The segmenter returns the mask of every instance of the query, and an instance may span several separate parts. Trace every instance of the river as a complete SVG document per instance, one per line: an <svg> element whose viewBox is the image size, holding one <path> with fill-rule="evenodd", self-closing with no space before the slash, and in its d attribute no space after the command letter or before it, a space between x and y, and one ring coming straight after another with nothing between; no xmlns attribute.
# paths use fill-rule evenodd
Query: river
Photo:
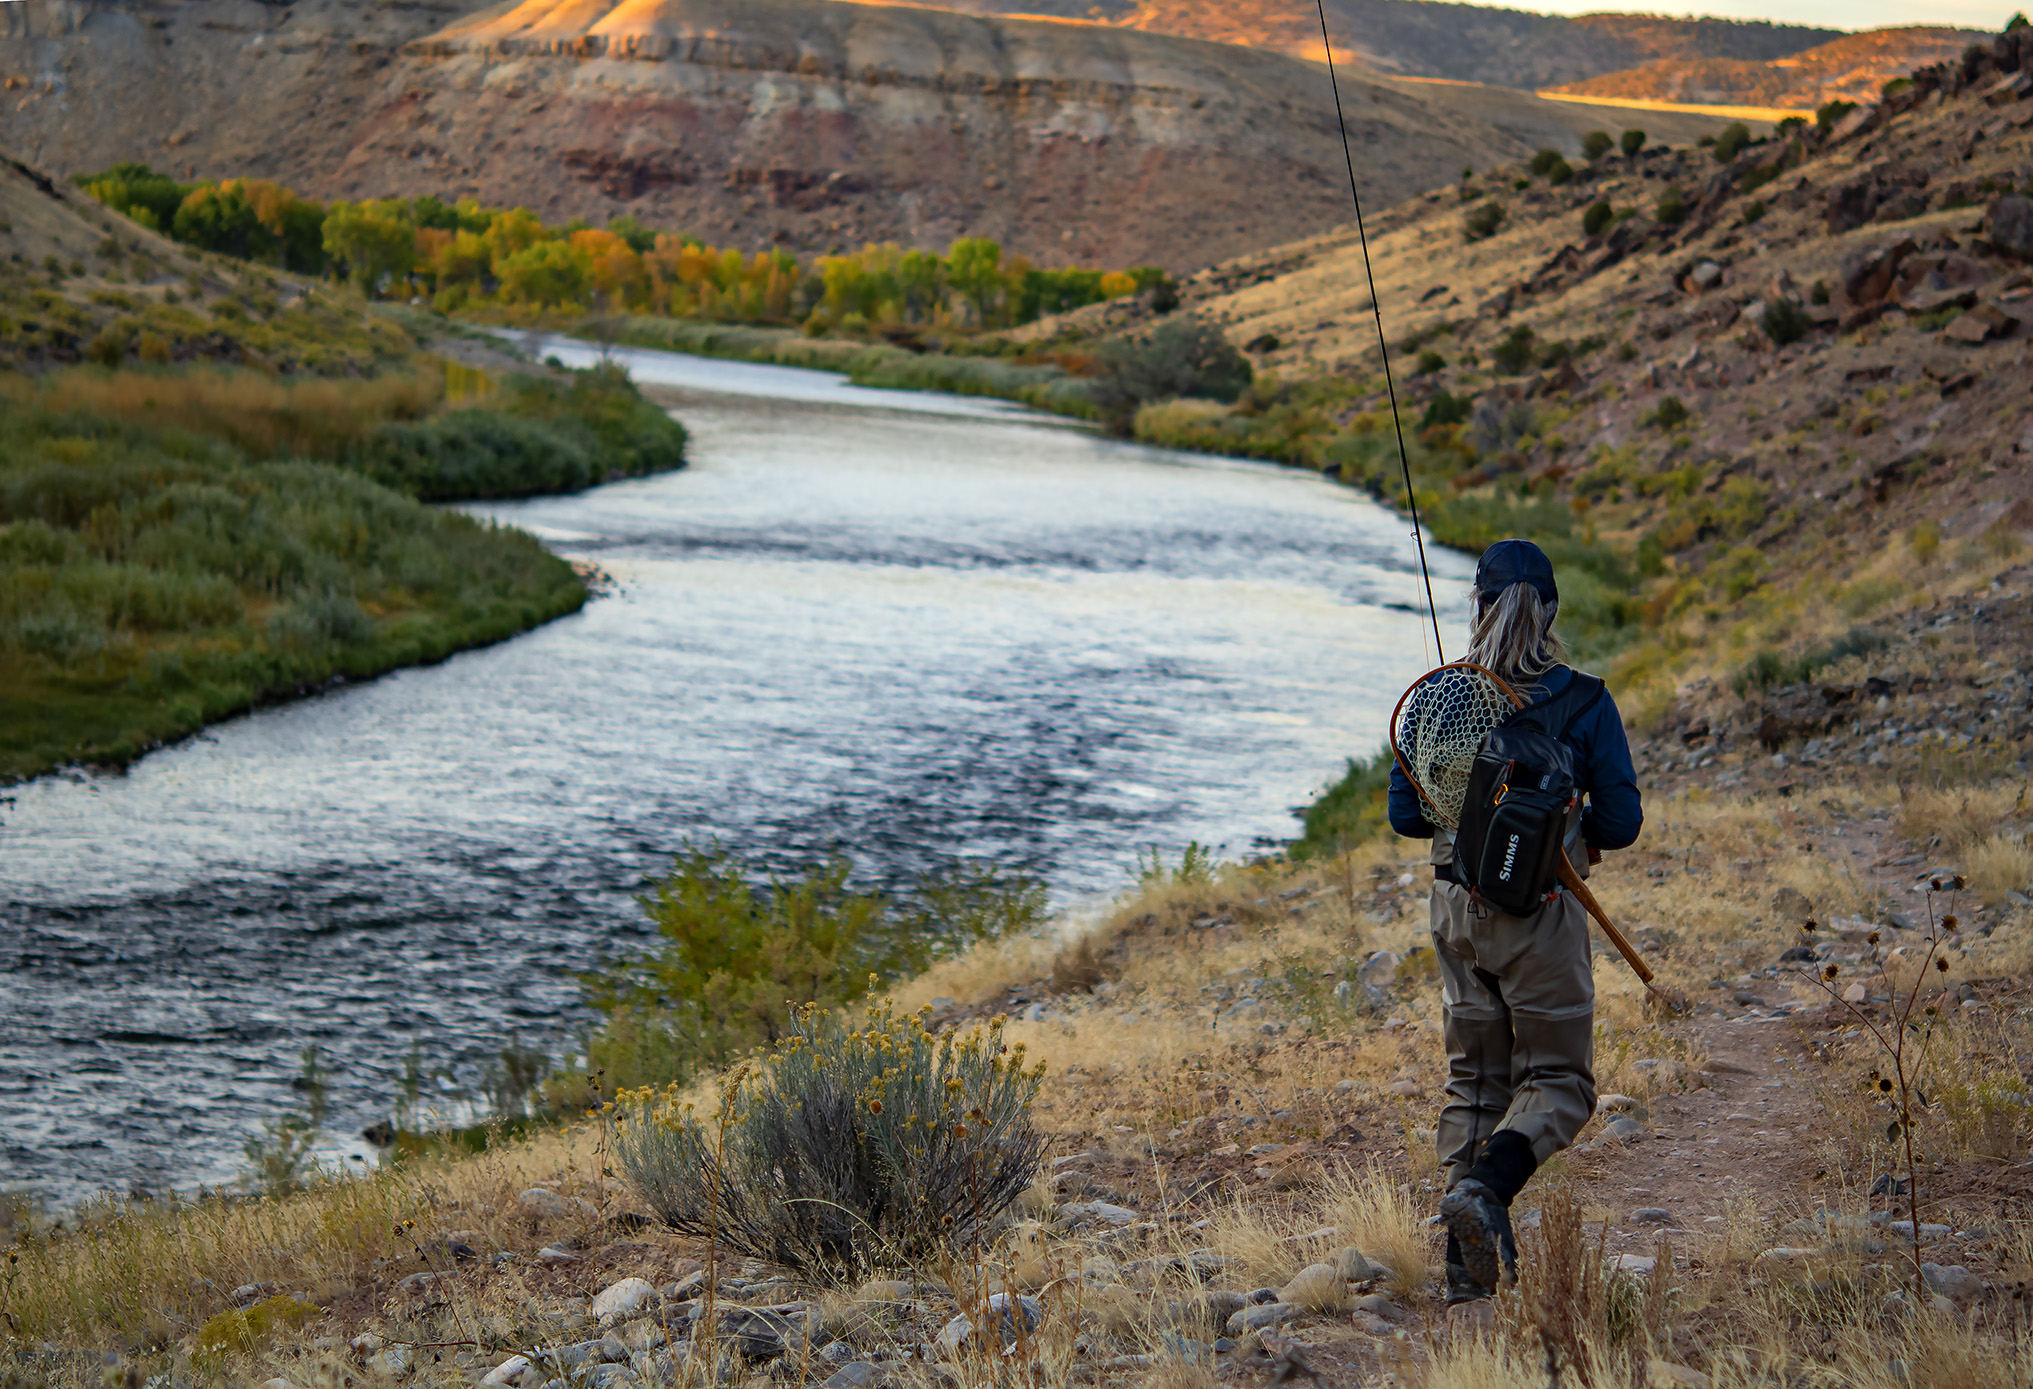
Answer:
<svg viewBox="0 0 2033 1389"><path fill-rule="evenodd" d="M471 507L601 568L612 581L581 613L500 645L226 722L117 774L52 776L9 790L0 813L0 1188L46 1201L233 1181L246 1137L299 1102L290 1085L303 1046L317 1044L333 1074L330 1160L372 1161L357 1130L388 1112L413 1043L452 1110L509 1038L557 1050L583 1025L571 973L650 938L633 895L685 845L719 842L760 864L790 866L844 848L871 882L894 882L960 857L995 859L1042 875L1060 906L1090 905L1125 886L1137 852L1201 841L1234 858L1295 833L1294 810L1382 737L1391 700L1425 662L1413 544L1403 522L1356 493L1302 473L1123 444L1004 403L854 388L821 373L624 350L636 379L667 389L694 436L689 469L567 497ZM1469 562L1432 550L1443 623L1458 627ZM591 349L553 340L541 350L588 361Z"/></svg>

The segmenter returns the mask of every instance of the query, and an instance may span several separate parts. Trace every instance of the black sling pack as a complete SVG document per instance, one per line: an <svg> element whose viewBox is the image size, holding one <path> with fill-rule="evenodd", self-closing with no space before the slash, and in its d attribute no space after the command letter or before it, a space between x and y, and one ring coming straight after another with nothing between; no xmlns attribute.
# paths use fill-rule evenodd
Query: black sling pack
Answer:
<svg viewBox="0 0 2033 1389"><path fill-rule="evenodd" d="M1556 861L1580 793L1575 754L1558 736L1593 707L1606 688L1603 679L1575 672L1559 696L1516 712L1485 736L1472 765L1454 849L1454 881L1469 889L1476 903L1510 915L1527 916L1557 894Z"/></svg>

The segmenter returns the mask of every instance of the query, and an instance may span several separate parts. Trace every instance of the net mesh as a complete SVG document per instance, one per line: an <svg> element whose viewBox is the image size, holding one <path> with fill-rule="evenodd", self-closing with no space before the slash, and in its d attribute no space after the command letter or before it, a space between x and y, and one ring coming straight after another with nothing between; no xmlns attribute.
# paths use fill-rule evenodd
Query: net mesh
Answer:
<svg viewBox="0 0 2033 1389"><path fill-rule="evenodd" d="M1400 703L1391 734L1396 756L1427 799L1431 820L1449 829L1459 828L1472 761L1485 736L1514 710L1513 700L1489 674L1473 667L1450 665L1438 669L1421 678Z"/></svg>

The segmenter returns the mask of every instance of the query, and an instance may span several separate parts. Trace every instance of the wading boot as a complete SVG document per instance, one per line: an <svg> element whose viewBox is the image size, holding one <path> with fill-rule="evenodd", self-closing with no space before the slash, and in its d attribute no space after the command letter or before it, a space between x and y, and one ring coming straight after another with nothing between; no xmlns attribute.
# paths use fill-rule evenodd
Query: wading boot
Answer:
<svg viewBox="0 0 2033 1389"><path fill-rule="evenodd" d="M1489 1295L1504 1283L1516 1279L1516 1252L1508 1209L1481 1181L1466 1177L1443 1198L1440 1207L1441 1218L1460 1254L1463 1271ZM1450 1302L1452 1298L1452 1281L1450 1276Z"/></svg>

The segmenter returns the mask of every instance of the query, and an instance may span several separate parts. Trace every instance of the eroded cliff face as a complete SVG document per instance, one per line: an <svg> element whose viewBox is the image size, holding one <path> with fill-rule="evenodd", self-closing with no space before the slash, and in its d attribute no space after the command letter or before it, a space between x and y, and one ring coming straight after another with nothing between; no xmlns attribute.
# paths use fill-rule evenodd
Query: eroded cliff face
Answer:
<svg viewBox="0 0 2033 1389"><path fill-rule="evenodd" d="M1346 177L1324 70L1282 55L1129 30L819 0L536 0L478 8L452 0L393 5L334 0L275 5L243 0L150 0L116 7L79 0L28 0L1 13L0 59L16 88L0 122L0 138L66 174L133 157L187 176L261 174L322 197L433 194L528 206L548 218L583 217L596 225L623 211L724 244L822 249L882 240L941 247L959 235L989 235L1040 261L1157 262L1182 270L1348 220ZM1522 150L1520 140L1435 99L1343 74L1343 89L1365 200L1380 207Z"/></svg>

